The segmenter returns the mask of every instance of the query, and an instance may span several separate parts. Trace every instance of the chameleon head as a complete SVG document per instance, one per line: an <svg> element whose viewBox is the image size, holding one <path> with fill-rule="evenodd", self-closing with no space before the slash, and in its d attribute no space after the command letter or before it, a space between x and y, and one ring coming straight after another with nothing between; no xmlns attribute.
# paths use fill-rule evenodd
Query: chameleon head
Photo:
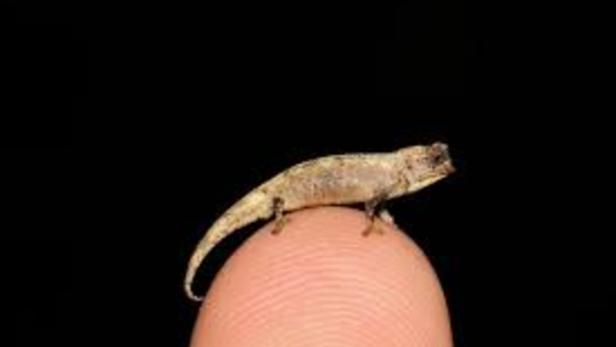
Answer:
<svg viewBox="0 0 616 347"><path fill-rule="evenodd" d="M455 171L453 164L449 155L448 146L443 143L438 142L431 145L425 146L413 146L403 148L397 151L403 165L404 175L409 183L407 193L418 190L435 182L447 176Z"/></svg>

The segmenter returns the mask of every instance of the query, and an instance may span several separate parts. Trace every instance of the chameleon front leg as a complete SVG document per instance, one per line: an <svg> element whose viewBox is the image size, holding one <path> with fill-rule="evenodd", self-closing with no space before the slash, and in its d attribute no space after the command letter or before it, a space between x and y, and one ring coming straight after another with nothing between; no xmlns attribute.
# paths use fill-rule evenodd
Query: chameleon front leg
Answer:
<svg viewBox="0 0 616 347"><path fill-rule="evenodd" d="M284 200L279 197L274 197L272 201L272 208L274 212L275 217L274 226L271 232L274 235L279 235L282 230L288 221L288 217L284 214Z"/></svg>
<svg viewBox="0 0 616 347"><path fill-rule="evenodd" d="M362 233L362 236L368 236L372 233L375 232L379 234L383 234L383 231L375 225L376 211L379 211L379 216L383 219L387 221L391 221L392 217L382 206L384 202L387 198L388 194L383 193L378 195L372 199L368 200L365 204L365 212L368 219L369 223Z"/></svg>
<svg viewBox="0 0 616 347"><path fill-rule="evenodd" d="M366 215L369 220L369 223L362 233L363 236L369 236L373 231L383 235L383 231L375 225L376 213L378 210L378 218L389 224L394 224L394 219L384 206L384 202L388 200L391 194L397 189L405 190L409 183L405 176L400 176L397 183L383 190L365 203L365 211Z"/></svg>

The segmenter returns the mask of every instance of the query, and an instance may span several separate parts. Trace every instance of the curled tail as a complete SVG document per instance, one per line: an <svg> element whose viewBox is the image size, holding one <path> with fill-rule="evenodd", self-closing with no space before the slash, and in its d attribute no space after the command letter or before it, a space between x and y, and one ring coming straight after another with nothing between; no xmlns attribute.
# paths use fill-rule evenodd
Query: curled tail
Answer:
<svg viewBox="0 0 616 347"><path fill-rule="evenodd" d="M195 295L192 290L192 283L200 265L209 252L223 239L229 234L238 229L259 219L269 218L272 214L272 206L271 199L264 195L254 192L249 194L235 204L220 218L215 222L198 244L193 253L190 259L184 281L184 290L186 294L191 300L198 301L202 301L204 297Z"/></svg>
<svg viewBox="0 0 616 347"><path fill-rule="evenodd" d="M197 246L194 251L189 261L189 264L185 275L184 284L184 290L189 299L199 302L203 300L203 297L195 295L192 290L192 283L200 264L206 256L216 244L207 238L208 233L205 237L202 238Z"/></svg>

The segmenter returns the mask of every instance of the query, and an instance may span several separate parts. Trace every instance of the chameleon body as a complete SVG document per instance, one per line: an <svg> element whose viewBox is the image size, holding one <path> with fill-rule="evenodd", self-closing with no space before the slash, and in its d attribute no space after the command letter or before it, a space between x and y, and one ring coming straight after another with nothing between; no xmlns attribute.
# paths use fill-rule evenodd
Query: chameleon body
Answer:
<svg viewBox="0 0 616 347"><path fill-rule="evenodd" d="M413 146L387 153L333 155L307 161L293 166L270 179L247 194L228 209L210 228L198 244L190 259L184 282L184 289L188 297L201 302L202 298L192 293L192 283L197 270L205 257L221 240L234 231L258 220L267 219L276 216L278 221L284 212L313 206L350 204L363 202L373 207L380 202L415 192L445 177L454 171L446 144L436 143L428 146Z"/></svg>

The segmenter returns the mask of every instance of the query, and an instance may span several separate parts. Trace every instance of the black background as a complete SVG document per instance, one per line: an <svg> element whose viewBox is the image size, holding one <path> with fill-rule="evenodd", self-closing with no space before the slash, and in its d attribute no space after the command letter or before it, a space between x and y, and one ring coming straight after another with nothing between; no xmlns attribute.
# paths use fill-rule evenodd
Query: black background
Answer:
<svg viewBox="0 0 616 347"><path fill-rule="evenodd" d="M7 1L2 3L3 49L10 62L6 66L5 115L2 126L3 192L2 272L9 323L8 346L118 344L186 346L198 307L184 298L181 287L186 261L205 228L228 206L255 185L298 161L332 153L386 151L409 145L440 140L449 143L458 172L449 179L416 195L390 202L389 208L399 223L424 249L439 275L449 303L456 345L553 345L568 341L588 346L601 342L613 320L613 252L608 241L611 228L600 220L610 209L608 186L609 176L610 127L590 115L609 114L597 101L606 91L584 77L596 73L603 57L596 35L580 41L574 24L561 25L537 7L514 7L454 1L383 2L378 5L317 3L287 4L270 3L99 5L78 8L38 7ZM198 285L203 292L224 260L256 229L254 225L225 241L212 255Z"/></svg>

